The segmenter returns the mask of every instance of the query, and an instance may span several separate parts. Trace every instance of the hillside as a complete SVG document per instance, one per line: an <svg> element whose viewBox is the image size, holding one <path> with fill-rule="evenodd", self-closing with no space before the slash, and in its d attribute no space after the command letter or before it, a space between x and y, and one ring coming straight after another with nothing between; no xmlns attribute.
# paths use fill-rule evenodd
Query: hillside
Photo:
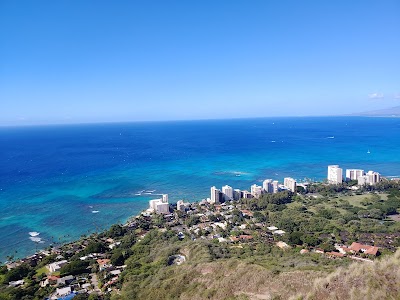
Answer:
<svg viewBox="0 0 400 300"><path fill-rule="evenodd" d="M376 110L363 112L357 113L352 114L352 115L361 116L366 116L385 117L385 116L388 117L393 116L400 117L400 106L397 106L389 108Z"/></svg>
<svg viewBox="0 0 400 300"><path fill-rule="evenodd" d="M353 263L348 266L343 266L332 272L318 268L313 271L311 267L311 261L317 257L309 253L299 260L298 256L292 259L291 268L282 268L282 273L269 266L265 267L255 264L250 260L236 259L225 259L208 262L205 248L189 244L190 252L195 255L192 262L180 266L162 267L146 279L131 276L125 283L120 296L114 295L113 299L191 299L195 300L210 299L247 299L251 300L274 299L310 300L323 299L400 299L400 249L393 255L371 263ZM281 252L276 261L276 265L282 265L294 252L285 253ZM320 260L319 267L323 264Z"/></svg>
<svg viewBox="0 0 400 300"><path fill-rule="evenodd" d="M378 299L400 299L400 249L393 255L369 264L355 263L346 268L341 268L325 278L317 279L311 291L303 295L299 295L292 299L355 299L363 299L367 300Z"/></svg>

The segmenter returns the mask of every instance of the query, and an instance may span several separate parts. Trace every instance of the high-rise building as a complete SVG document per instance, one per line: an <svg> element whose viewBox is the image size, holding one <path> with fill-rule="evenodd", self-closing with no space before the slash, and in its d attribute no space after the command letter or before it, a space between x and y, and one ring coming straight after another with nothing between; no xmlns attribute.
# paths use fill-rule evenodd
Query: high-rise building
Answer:
<svg viewBox="0 0 400 300"><path fill-rule="evenodd" d="M258 198L261 196L262 192L262 187L255 184L254 183L251 187L251 193L253 197Z"/></svg>
<svg viewBox="0 0 400 300"><path fill-rule="evenodd" d="M162 197L162 203L168 203L168 194L163 194Z"/></svg>
<svg viewBox="0 0 400 300"><path fill-rule="evenodd" d="M233 200L233 188L227 185L226 185L222 187L222 191L223 195L225 201L228 201Z"/></svg>
<svg viewBox="0 0 400 300"><path fill-rule="evenodd" d="M213 204L219 204L220 202L220 190L218 189L214 186L212 187L211 188L211 192L210 203Z"/></svg>
<svg viewBox="0 0 400 300"><path fill-rule="evenodd" d="M156 207L158 203L161 203L161 200L159 199L154 199L149 201L149 206L151 210L156 211Z"/></svg>
<svg viewBox="0 0 400 300"><path fill-rule="evenodd" d="M233 192L233 199L236 200L236 201L241 199L241 190L239 189L235 189Z"/></svg>
<svg viewBox="0 0 400 300"><path fill-rule="evenodd" d="M366 175L368 176L369 182L370 185L374 185L380 181L380 173L372 171L368 171Z"/></svg>
<svg viewBox="0 0 400 300"><path fill-rule="evenodd" d="M273 193L273 188L272 181L273 183L272 179L267 179L263 181L263 188L264 192L269 193Z"/></svg>
<svg viewBox="0 0 400 300"><path fill-rule="evenodd" d="M151 210L156 213L169 213L169 206L168 202L164 202L163 199L163 198L159 199L154 199L149 201L149 205Z"/></svg>
<svg viewBox="0 0 400 300"><path fill-rule="evenodd" d="M273 193L278 193L279 191L279 184L277 180L276 180L272 182L273 189Z"/></svg>
<svg viewBox="0 0 400 300"><path fill-rule="evenodd" d="M343 172L341 168L339 168L339 165L329 165L328 168L328 173L327 180L328 178L328 183L333 184L339 184L343 182Z"/></svg>
<svg viewBox="0 0 400 300"><path fill-rule="evenodd" d="M354 180L358 180L358 176L359 177L364 175L364 170L358 169L346 169L346 181Z"/></svg>
<svg viewBox="0 0 400 300"><path fill-rule="evenodd" d="M159 214L168 214L169 212L169 204L164 202L160 202L156 204L156 208L155 212Z"/></svg>
<svg viewBox="0 0 400 300"><path fill-rule="evenodd" d="M241 191L242 197L243 199L252 198L253 196L249 191L245 190L243 191Z"/></svg>
<svg viewBox="0 0 400 300"><path fill-rule="evenodd" d="M288 177L284 178L284 186L292 192L296 192L297 188L296 184L296 180L292 178Z"/></svg>

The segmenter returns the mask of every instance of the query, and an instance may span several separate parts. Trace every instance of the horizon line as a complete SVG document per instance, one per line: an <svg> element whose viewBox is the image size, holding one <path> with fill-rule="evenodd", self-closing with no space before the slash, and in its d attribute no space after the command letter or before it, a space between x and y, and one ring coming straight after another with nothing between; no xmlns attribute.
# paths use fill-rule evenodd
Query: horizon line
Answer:
<svg viewBox="0 0 400 300"><path fill-rule="evenodd" d="M154 120L133 120L111 121L96 121L63 123L53 122L55 123L43 123L21 124L0 124L0 128L21 127L34 127L57 126L63 126L86 125L91 125L114 124L139 123L157 123L180 122L207 121L213 121L236 120L263 119L282 118L313 118L336 117L383 117L394 118L397 116L368 116L356 114L345 114L341 115L304 115L274 116L252 117L243 117L221 118L210 118L188 119L176 119Z"/></svg>

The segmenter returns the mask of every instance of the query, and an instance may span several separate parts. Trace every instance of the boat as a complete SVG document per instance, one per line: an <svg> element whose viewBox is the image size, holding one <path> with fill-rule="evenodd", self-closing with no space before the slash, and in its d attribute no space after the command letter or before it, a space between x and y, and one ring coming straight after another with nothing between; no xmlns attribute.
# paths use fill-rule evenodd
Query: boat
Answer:
<svg viewBox="0 0 400 300"><path fill-rule="evenodd" d="M371 153L369 149L368 148L367 154L370 154Z"/></svg>

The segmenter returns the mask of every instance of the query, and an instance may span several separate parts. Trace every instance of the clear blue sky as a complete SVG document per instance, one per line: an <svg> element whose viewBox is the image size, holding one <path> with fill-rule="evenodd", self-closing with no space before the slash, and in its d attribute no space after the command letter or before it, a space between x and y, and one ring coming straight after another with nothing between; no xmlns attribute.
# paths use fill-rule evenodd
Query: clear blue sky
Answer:
<svg viewBox="0 0 400 300"><path fill-rule="evenodd" d="M400 105L400 0L355 1L266 1L207 0L197 1L91 1L87 0L63 1L14 1L0 0L0 124L28 124L222 118L297 115L323 115L355 112Z"/></svg>

